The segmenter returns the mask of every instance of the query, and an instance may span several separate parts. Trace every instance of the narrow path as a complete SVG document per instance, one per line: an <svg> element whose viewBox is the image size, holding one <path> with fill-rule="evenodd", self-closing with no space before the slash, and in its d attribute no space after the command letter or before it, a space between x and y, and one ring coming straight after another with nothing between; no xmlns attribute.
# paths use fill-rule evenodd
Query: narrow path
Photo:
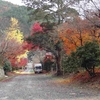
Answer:
<svg viewBox="0 0 100 100"><path fill-rule="evenodd" d="M44 74L45 75L21 75L13 78L12 80L4 82L0 82L0 100L100 100L100 95L99 93L88 90L70 86L64 85L54 84L52 77L48 76Z"/></svg>

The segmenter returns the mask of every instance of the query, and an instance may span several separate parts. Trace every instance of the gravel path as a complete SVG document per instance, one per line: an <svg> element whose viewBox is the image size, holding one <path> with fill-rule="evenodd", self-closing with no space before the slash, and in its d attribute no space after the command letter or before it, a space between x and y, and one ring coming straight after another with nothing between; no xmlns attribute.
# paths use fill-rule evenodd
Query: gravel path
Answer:
<svg viewBox="0 0 100 100"><path fill-rule="evenodd" d="M55 80L50 76L44 74L38 75L22 75L14 77L13 79L8 81L2 82L0 82L0 100L100 100L100 96L99 92L94 92L90 90L82 89L77 87L69 86L65 85L55 84L54 83Z"/></svg>

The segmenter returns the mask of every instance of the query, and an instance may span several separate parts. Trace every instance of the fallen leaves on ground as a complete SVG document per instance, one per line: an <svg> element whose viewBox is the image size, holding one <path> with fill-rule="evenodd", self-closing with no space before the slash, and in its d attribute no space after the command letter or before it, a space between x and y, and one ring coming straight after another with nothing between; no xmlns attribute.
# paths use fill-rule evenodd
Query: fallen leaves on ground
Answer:
<svg viewBox="0 0 100 100"><path fill-rule="evenodd" d="M54 83L56 84L60 84L73 85L79 86L87 88L98 89L100 89L100 69L98 68L94 71L96 72L96 76L94 77L90 77L86 71L75 74L71 74L69 75L65 78L62 78L65 76L61 77L57 77L53 79L55 79Z"/></svg>

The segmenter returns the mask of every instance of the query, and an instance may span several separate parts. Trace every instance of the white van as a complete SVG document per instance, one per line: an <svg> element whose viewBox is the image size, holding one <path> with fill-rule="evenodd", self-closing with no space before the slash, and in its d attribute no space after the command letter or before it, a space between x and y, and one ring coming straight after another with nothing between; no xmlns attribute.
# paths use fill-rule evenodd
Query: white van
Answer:
<svg viewBox="0 0 100 100"><path fill-rule="evenodd" d="M36 63L38 64L34 64L34 72L37 73L42 73L42 64L40 63Z"/></svg>

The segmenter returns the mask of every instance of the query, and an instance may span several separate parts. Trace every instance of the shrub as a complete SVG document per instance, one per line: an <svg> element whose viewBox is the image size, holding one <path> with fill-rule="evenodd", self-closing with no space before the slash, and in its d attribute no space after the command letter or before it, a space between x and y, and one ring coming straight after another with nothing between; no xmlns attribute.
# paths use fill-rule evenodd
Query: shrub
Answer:
<svg viewBox="0 0 100 100"><path fill-rule="evenodd" d="M77 48L76 52L75 52L78 59L80 63L81 67L85 68L87 72L88 72L90 76L95 76L95 70L94 72L95 67L100 65L100 48L98 43L96 42L87 42L85 45Z"/></svg>
<svg viewBox="0 0 100 100"><path fill-rule="evenodd" d="M62 64L64 73L70 73L77 72L80 66L80 65L77 59L76 60L76 56L74 52L72 52L71 55L67 56L68 55L63 56L62 60Z"/></svg>
<svg viewBox="0 0 100 100"><path fill-rule="evenodd" d="M8 71L9 73L12 69L10 62L7 60L6 60L3 67L5 74L6 76Z"/></svg>

